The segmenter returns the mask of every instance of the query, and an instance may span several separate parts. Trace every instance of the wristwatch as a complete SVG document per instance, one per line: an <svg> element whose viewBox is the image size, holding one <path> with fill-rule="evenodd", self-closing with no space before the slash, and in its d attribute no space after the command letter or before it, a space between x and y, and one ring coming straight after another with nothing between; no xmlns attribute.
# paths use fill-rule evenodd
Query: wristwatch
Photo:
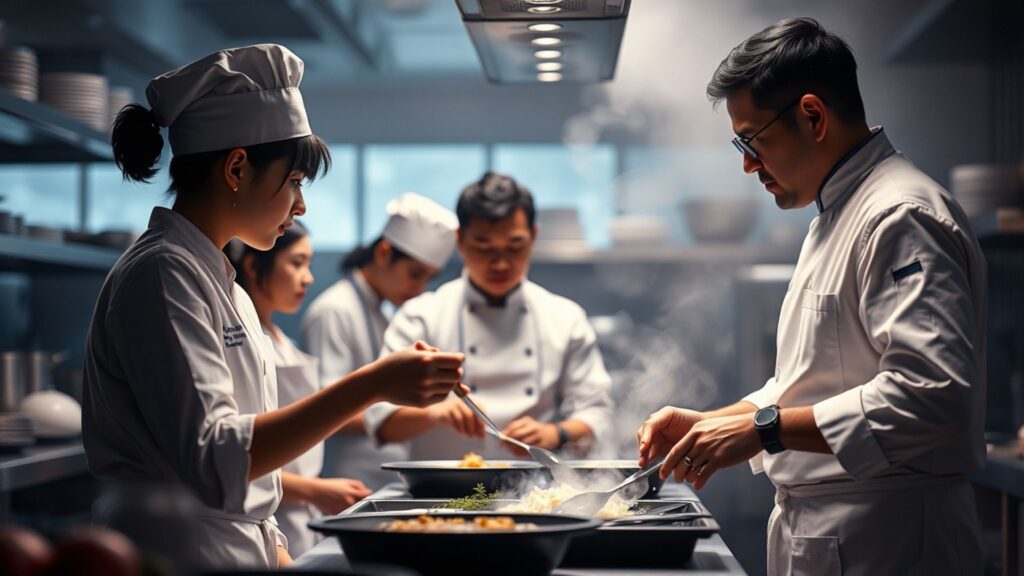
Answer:
<svg viewBox="0 0 1024 576"><path fill-rule="evenodd" d="M775 454L785 450L780 440L780 409L778 405L771 405L760 409L755 413L754 422L755 427L760 437L764 450L770 454Z"/></svg>
<svg viewBox="0 0 1024 576"><path fill-rule="evenodd" d="M556 424L559 442L559 448L563 447L570 442L571 438L565 428L560 424Z"/></svg>

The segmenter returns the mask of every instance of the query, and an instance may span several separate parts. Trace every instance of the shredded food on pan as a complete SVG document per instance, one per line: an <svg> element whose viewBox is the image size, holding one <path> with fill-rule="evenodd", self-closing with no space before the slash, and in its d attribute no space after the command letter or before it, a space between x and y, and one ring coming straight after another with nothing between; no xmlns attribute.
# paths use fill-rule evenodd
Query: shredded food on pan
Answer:
<svg viewBox="0 0 1024 576"><path fill-rule="evenodd" d="M585 491L563 483L554 487L544 489L535 487L518 502L505 507L499 511L503 512L551 513L553 509L566 500ZM614 494L594 517L602 519L613 519L623 517L632 514L629 502Z"/></svg>
<svg viewBox="0 0 1024 576"><path fill-rule="evenodd" d="M387 532L476 532L499 531L522 531L536 529L537 525L533 523L517 523L513 518L506 516L498 516L494 517L480 516L472 518L472 522L468 522L466 518L459 517L451 518L445 518L421 515L416 518L407 520L397 520L381 523L380 529Z"/></svg>

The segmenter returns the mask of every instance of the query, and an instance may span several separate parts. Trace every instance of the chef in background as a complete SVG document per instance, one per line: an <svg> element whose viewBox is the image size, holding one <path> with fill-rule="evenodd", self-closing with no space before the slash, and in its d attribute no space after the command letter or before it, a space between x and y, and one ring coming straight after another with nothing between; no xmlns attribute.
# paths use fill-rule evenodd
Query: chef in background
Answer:
<svg viewBox="0 0 1024 576"><path fill-rule="evenodd" d="M420 195L408 193L389 202L386 208L388 219L380 236L368 246L360 246L345 257L341 265L344 277L315 298L305 313L301 328L302 347L319 360L319 381L325 385L361 366L371 363L379 357L389 320L385 306L400 307L408 300L423 293L429 280L437 276L455 248L455 231L459 223L451 211ZM399 479L396 474L380 469L382 462L407 459L407 451L402 444L377 445L368 437L361 413L325 441L323 457L323 476L358 479L374 489Z"/></svg>
<svg viewBox="0 0 1024 576"><path fill-rule="evenodd" d="M611 383L585 312L579 305L526 279L537 230L532 193L507 175L489 172L462 190L456 209L458 219L457 246L465 265L462 276L405 303L395 316L385 334L382 355L424 338L435 346L465 353L465 381L475 398L505 433L526 443L552 450L567 450L576 455L589 454L609 429L612 416ZM508 457L510 448L483 433L482 424L453 393L445 402L421 409L379 403L365 412L367 431L380 443L408 442L411 459L453 459L472 451L487 458Z"/></svg>

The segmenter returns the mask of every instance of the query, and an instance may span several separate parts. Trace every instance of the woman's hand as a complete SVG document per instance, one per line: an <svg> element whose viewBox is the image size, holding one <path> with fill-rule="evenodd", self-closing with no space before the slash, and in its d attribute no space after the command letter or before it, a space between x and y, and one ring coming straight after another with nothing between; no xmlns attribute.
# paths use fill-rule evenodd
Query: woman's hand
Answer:
<svg viewBox="0 0 1024 576"><path fill-rule="evenodd" d="M310 496L310 502L325 514L330 515L337 514L370 495L372 491L359 480L344 478L312 478L313 484Z"/></svg>
<svg viewBox="0 0 1024 576"><path fill-rule="evenodd" d="M457 384L461 381L464 354L442 352L418 340L414 345L379 359L373 363L374 377L378 385L377 390L382 399L396 404L417 407L424 407L444 400Z"/></svg>

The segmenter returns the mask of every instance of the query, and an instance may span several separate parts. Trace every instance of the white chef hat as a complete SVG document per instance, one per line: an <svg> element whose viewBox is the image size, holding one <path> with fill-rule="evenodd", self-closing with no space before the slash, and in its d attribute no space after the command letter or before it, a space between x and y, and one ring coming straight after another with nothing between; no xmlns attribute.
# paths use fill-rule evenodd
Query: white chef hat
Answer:
<svg viewBox="0 0 1024 576"><path fill-rule="evenodd" d="M382 234L383 238L400 250L419 261L439 269L444 267L455 246L455 232L458 227L458 220L454 213L430 199L414 193L407 193L389 202L386 208L389 218Z"/></svg>
<svg viewBox="0 0 1024 576"><path fill-rule="evenodd" d="M146 89L147 99L161 126L169 127L168 136L172 151L176 155L211 151L253 145L305 136L312 134L299 88L304 68L304 62L284 46L270 44L261 44L218 51L206 57L153 79Z"/></svg>

